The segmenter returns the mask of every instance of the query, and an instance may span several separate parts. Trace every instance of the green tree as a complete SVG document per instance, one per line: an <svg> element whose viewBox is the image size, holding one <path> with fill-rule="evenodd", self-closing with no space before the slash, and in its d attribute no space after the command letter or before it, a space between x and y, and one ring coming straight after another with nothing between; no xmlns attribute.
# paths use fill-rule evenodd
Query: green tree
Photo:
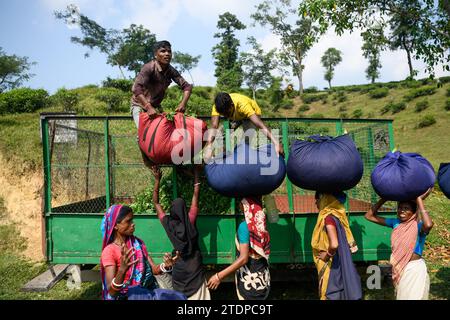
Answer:
<svg viewBox="0 0 450 320"><path fill-rule="evenodd" d="M381 65L380 57L381 51L385 48L387 44L387 40L384 36L382 28L378 26L361 33L363 39L363 43L362 47L363 55L368 60L369 64L366 70L366 75L367 79L374 83L376 79L380 76L379 70L382 66Z"/></svg>
<svg viewBox="0 0 450 320"><path fill-rule="evenodd" d="M328 81L329 85L330 90L331 88L331 80L333 79L334 75L334 69L342 60L341 51L338 50L334 48L330 48L325 51L325 52L321 59L321 61L323 66L326 70L324 78Z"/></svg>
<svg viewBox="0 0 450 320"><path fill-rule="evenodd" d="M77 8L73 5L69 5L65 11L55 11L54 14L57 19L62 20L68 25L78 25L82 33L82 37L71 37L71 42L87 47L92 50L96 49L106 55L108 64L118 67L123 77L125 78L123 70L124 68L135 73L139 72L142 65L148 62L153 56L153 45L155 42L155 35L141 25L137 26L133 24L128 28L123 29L122 31L114 29L106 29L93 20L78 12ZM84 57L89 57L88 51Z"/></svg>
<svg viewBox="0 0 450 320"><path fill-rule="evenodd" d="M411 46L414 50L413 54L415 58L423 60L427 65L428 71L433 74L435 65L442 63L445 70L450 71L450 5L448 0L367 0L363 1L347 0L306 0L299 4L299 16L308 16L319 23L321 33L325 33L332 25L339 36L347 30L361 29L365 31L378 25L385 30L389 28L395 30L396 22L400 17L407 22L410 28L408 32L412 35ZM411 10L403 10L407 7L415 9Z"/></svg>
<svg viewBox="0 0 450 320"><path fill-rule="evenodd" d="M29 80L35 74L28 73L31 66L36 64L36 62L29 62L27 57L22 57L15 55L7 55L0 46L0 92L18 87L25 81Z"/></svg>
<svg viewBox="0 0 450 320"><path fill-rule="evenodd" d="M108 56L108 63L114 66L123 67L136 74L142 69L142 65L150 61L153 57L153 47L156 40L155 35L141 25L137 26L135 24L131 24L129 28L125 28L120 35L117 49L114 54Z"/></svg>
<svg viewBox="0 0 450 320"><path fill-rule="evenodd" d="M412 55L416 50L417 36L414 30L416 21L410 13L415 12L420 15L419 4L415 1L404 1L402 8L399 8L398 12L393 13L391 17L390 24L391 33L389 37L391 50L396 50L400 49L406 52L409 71L409 76L412 80L417 73L413 68L412 63Z"/></svg>
<svg viewBox="0 0 450 320"><path fill-rule="evenodd" d="M191 78L193 84L194 84L194 80L190 71L196 67L201 57L201 55L195 56L191 56L190 54L179 52L174 52L174 56L172 60L172 63L177 66L177 68L180 73L184 73L186 71L188 72Z"/></svg>
<svg viewBox="0 0 450 320"><path fill-rule="evenodd" d="M243 73L246 84L251 88L253 95L253 99L256 100L256 91L259 87L266 88L271 84L272 80L271 71L276 67L276 63L274 59L275 55L276 49L270 50L269 52L265 53L260 44L257 43L255 37L249 37L248 42L252 47L252 51L240 54L243 68Z"/></svg>
<svg viewBox="0 0 450 320"><path fill-rule="evenodd" d="M222 90L235 90L241 87L243 79L242 68L238 56L238 51L240 44L239 40L235 36L235 30L245 30L246 26L238 20L236 16L228 12L227 12L219 16L217 27L222 32L215 33L214 37L222 40L212 49L212 55L215 60L216 69L215 70L215 76L217 79L217 87Z"/></svg>
<svg viewBox="0 0 450 320"><path fill-rule="evenodd" d="M272 1L266 0L256 6L256 12L251 15L255 22L263 26L270 26L271 32L280 37L281 45L281 51L279 56L284 65L291 68L293 75L298 78L300 95L303 93L303 72L304 68L303 61L307 53L312 46L318 39L318 33L319 29L314 25L311 19L303 18L298 19L291 24L288 21L290 18L296 16L296 10L291 4L291 0L274 0Z"/></svg>

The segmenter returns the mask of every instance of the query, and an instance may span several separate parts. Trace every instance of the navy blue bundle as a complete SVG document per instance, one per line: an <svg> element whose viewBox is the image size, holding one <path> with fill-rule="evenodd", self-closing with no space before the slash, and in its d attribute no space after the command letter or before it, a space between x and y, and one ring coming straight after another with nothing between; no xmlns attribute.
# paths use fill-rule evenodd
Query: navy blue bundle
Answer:
<svg viewBox="0 0 450 320"><path fill-rule="evenodd" d="M350 189L357 185L361 179L363 174L363 163L360 155L352 139L348 135L344 135L334 138L330 136L324 136L312 135L306 141L298 140L293 143L290 149L290 153L287 165L287 173L288 177L292 183L301 188L305 189L331 193Z"/></svg>
<svg viewBox="0 0 450 320"><path fill-rule="evenodd" d="M240 197L265 195L270 193L279 187L282 183L286 174L284 159L277 154L273 145L267 145L254 149L245 143L240 143L231 154L215 158L214 161L205 166L205 172L209 185L217 192L225 196L232 197Z"/></svg>
<svg viewBox="0 0 450 320"><path fill-rule="evenodd" d="M441 190L442 190L446 197L450 199L450 163L441 163L439 168L438 177L438 183Z"/></svg>
<svg viewBox="0 0 450 320"><path fill-rule="evenodd" d="M413 200L427 191L427 189L434 186L435 180L435 173L431 164L423 157L419 154L415 153L402 153L398 151L393 153L389 151L385 156L376 166L371 175L371 179L372 185L378 195L385 199L395 201L404 201Z"/></svg>

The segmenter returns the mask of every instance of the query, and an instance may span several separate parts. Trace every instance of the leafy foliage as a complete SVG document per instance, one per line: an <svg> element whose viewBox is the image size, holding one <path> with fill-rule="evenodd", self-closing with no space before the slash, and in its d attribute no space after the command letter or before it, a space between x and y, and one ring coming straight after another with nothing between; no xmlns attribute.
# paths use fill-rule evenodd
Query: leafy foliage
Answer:
<svg viewBox="0 0 450 320"><path fill-rule="evenodd" d="M369 96L373 99L379 99L385 97L389 94L389 90L390 89L382 87L384 88L379 88L369 91Z"/></svg>
<svg viewBox="0 0 450 320"><path fill-rule="evenodd" d="M301 98L302 98L302 100L305 104L309 104L313 102L321 100L327 97L328 97L328 93L323 93L319 94L303 94Z"/></svg>
<svg viewBox="0 0 450 320"><path fill-rule="evenodd" d="M54 11L56 19L64 21L67 25L75 24L79 25L83 37L70 37L73 43L79 44L92 50L96 49L107 56L107 63L113 66L117 66L121 72L123 77L125 78L123 71L124 68L136 74L139 72L143 65L153 58L153 47L156 41L156 36L141 25L132 24L127 28L121 30L113 29L107 29L88 17L78 12L78 10L74 5L70 5L63 11ZM85 57L89 57L89 53L85 53Z"/></svg>
<svg viewBox="0 0 450 320"><path fill-rule="evenodd" d="M20 89L14 89L4 93L0 93L0 114L12 113L16 113L33 112L46 106L48 99L48 92L42 89L18 88Z"/></svg>
<svg viewBox="0 0 450 320"><path fill-rule="evenodd" d="M289 24L289 18L296 15L296 10L292 5L291 0L266 0L256 6L256 12L251 15L255 22L264 27L269 26L270 30L276 35L280 37L281 47L279 57L284 66L292 68L292 74L298 77L299 85L299 93L303 94L303 73L304 67L303 62L307 53L313 45L318 39L318 29L311 19L307 18L297 18L294 23Z"/></svg>
<svg viewBox="0 0 450 320"><path fill-rule="evenodd" d="M436 92L436 87L434 86L425 86L420 88L411 90L405 95L405 99L406 101L410 101L416 98L421 96L432 95Z"/></svg>
<svg viewBox="0 0 450 320"><path fill-rule="evenodd" d="M212 48L212 54L216 64L215 75L217 78L217 86L220 90L229 91L233 91L241 87L243 79L241 63L238 58L238 50L240 43L235 34L235 30L242 30L246 28L244 24L238 20L236 16L228 12L227 12L219 16L219 20L216 27L223 32L214 33L214 37L222 40Z"/></svg>
<svg viewBox="0 0 450 320"><path fill-rule="evenodd" d="M222 196L213 191L208 185L205 177L201 177L201 188L199 202L200 213L205 214L226 214L230 208L230 199ZM156 213L152 201L153 189L147 187L145 190L136 196L134 201L131 205L134 213ZM188 207L193 194L193 178L191 177L182 170L177 170L177 188L178 196L183 198L186 202ZM172 175L163 175L161 181L159 197L160 197L160 203L165 210L169 210L173 197L173 180Z"/></svg>
<svg viewBox="0 0 450 320"><path fill-rule="evenodd" d="M405 109L406 107L406 103L404 102L400 102L396 103L392 102L389 102L388 104L381 109L381 114L384 114L390 111L394 114L399 112Z"/></svg>
<svg viewBox="0 0 450 320"><path fill-rule="evenodd" d="M423 100L416 103L415 113L416 112L418 113L428 108L429 106L429 101L427 100Z"/></svg>
<svg viewBox="0 0 450 320"><path fill-rule="evenodd" d="M331 80L333 79L334 75L334 68L342 61L341 52L335 48L330 48L325 51L325 52L321 59L322 64L326 71L324 76L325 80L327 80L329 84L329 88L331 89Z"/></svg>
<svg viewBox="0 0 450 320"><path fill-rule="evenodd" d="M420 120L417 126L417 128L422 128L430 126L436 123L436 122L435 118L431 115L426 115Z"/></svg>
<svg viewBox="0 0 450 320"><path fill-rule="evenodd" d="M357 109L353 111L352 116L354 118L359 119L363 116L363 112L362 109Z"/></svg>
<svg viewBox="0 0 450 320"><path fill-rule="evenodd" d="M377 78L379 78L380 74L378 70L382 67L380 57L381 51L383 51L387 43L387 41L384 36L382 28L377 26L361 33L363 40L363 44L362 48L364 58L368 59L369 64L366 70L366 76L373 84Z"/></svg>
<svg viewBox="0 0 450 320"><path fill-rule="evenodd" d="M448 1L420 0L369 0L365 1L343 0L305 0L299 4L299 15L310 18L319 23L320 33L324 33L333 26L337 34L341 35L347 30L361 29L365 31L377 26L384 30L391 28L394 32L394 37L409 42L408 46L413 50L415 59L426 61L428 72L433 73L436 65L443 63L445 69L449 71L450 56L448 50L450 46L450 24L449 19L450 13ZM406 38L404 32L409 33Z"/></svg>
<svg viewBox="0 0 450 320"><path fill-rule="evenodd" d="M133 83L133 80L129 79L113 79L109 77L107 77L107 78L103 83L103 87L110 88L115 88L127 93L131 92L132 87Z"/></svg>
<svg viewBox="0 0 450 320"><path fill-rule="evenodd" d="M192 56L189 54L176 51L172 60L172 64L174 64L177 68L177 70L181 73L185 73L183 72L187 71L191 78L193 84L194 82L191 72L190 74L190 70L194 69L198 64L199 61L201 57L201 55L196 56Z"/></svg>
<svg viewBox="0 0 450 320"><path fill-rule="evenodd" d="M123 109L127 109L128 107L129 106L123 107L123 103L126 97L126 96L122 90L114 88L101 88L95 97L99 100L105 103L106 103L106 111L109 112L120 111Z"/></svg>
<svg viewBox="0 0 450 320"><path fill-rule="evenodd" d="M310 106L307 104L303 104L303 105L299 107L299 111L303 111L302 112L310 110Z"/></svg>
<svg viewBox="0 0 450 320"><path fill-rule="evenodd" d="M248 42L252 47L252 52L246 52L241 54L241 61L243 68L243 75L246 83L252 90L254 100L256 100L256 90L261 87L264 88L268 87L271 83L272 79L271 72L276 66L274 58L276 49L271 50L267 53L265 53L260 44L259 45L254 37L249 37Z"/></svg>
<svg viewBox="0 0 450 320"><path fill-rule="evenodd" d="M77 111L77 106L80 100L80 97L78 93L68 90L64 88L60 88L51 98L52 98L52 103L54 104L58 104L62 106L64 111Z"/></svg>
<svg viewBox="0 0 450 320"><path fill-rule="evenodd" d="M13 89L18 87L25 81L29 80L34 75L27 72L31 67L37 63L33 62L29 62L27 57L22 57L15 55L7 55L0 46L0 93L4 91L9 89Z"/></svg>

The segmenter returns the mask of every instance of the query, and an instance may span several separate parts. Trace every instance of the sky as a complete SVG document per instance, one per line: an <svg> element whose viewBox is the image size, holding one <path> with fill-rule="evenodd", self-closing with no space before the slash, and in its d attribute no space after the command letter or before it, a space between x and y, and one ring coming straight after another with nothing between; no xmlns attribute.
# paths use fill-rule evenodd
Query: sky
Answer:
<svg viewBox="0 0 450 320"><path fill-rule="evenodd" d="M157 40L167 40L171 42L173 50L201 56L198 66L191 71L195 85L215 86L216 80L214 73L214 62L210 49L220 41L213 36L217 31L218 16L228 11L234 14L247 26L246 30L235 32L241 44L241 51L249 50L246 40L248 36L254 36L266 51L279 46L279 41L268 29L252 25L251 14L255 11L255 7L261 0L79 0L0 0L0 46L6 53L29 57L30 61L38 62L29 71L36 75L23 85L33 88L43 88L53 94L60 87L74 88L90 84L99 84L108 77L120 78L119 68L109 66L105 55L70 42L70 37L81 35L80 29L66 26L63 21L56 19L52 13L56 10L62 10L72 3L78 6L82 13L106 28L123 29L132 24L141 24L156 35ZM334 47L341 51L343 60L336 68L332 85L368 84L365 73L367 62L363 57L361 49L362 43L359 31L338 36L329 30L309 52L304 62L304 86L323 88L328 86L320 59L327 48ZM378 81L383 82L403 80L409 75L405 51L388 51L382 53L382 67ZM414 60L413 67L419 71L418 78L427 77L424 62ZM450 75L439 66L435 70L437 76ZM292 78L293 88L298 88L298 81ZM189 74L184 74L186 80L191 81ZM89 58L83 57L86 52L91 53ZM133 76L130 72L126 76Z"/></svg>

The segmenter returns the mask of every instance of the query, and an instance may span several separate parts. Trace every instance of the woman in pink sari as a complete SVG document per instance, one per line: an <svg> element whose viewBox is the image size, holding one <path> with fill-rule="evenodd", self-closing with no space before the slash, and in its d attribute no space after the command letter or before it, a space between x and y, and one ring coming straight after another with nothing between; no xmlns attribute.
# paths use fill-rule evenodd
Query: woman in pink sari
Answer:
<svg viewBox="0 0 450 320"><path fill-rule="evenodd" d="M432 192L430 188L426 193L414 200L398 202L397 217L392 219L380 217L377 214L378 210L387 200L381 199L366 213L365 218L370 221L381 225L393 228L391 239L392 254L390 260L392 267L392 278L396 291L396 296L397 300L428 300L430 282L426 264L422 257L425 239L433 226L432 220L424 206L423 200Z"/></svg>

